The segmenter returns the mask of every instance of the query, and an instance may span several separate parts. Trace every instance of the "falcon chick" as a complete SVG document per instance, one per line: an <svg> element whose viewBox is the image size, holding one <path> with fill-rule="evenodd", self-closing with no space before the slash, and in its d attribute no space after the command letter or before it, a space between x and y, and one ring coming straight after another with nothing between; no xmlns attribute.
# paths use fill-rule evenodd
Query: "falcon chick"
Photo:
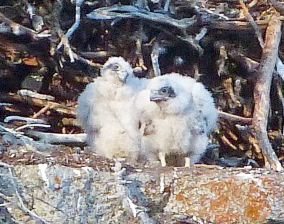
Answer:
<svg viewBox="0 0 284 224"><path fill-rule="evenodd" d="M217 120L217 113L212 96L205 88L202 84L189 77L182 76L176 73L171 73L151 79L145 90L142 90L137 97L136 104L140 111L141 117L142 148L146 157L158 157L162 166L166 166L166 155L171 154L181 154L185 156L185 167L198 162L205 151L208 143L208 136L215 127Z"/></svg>
<svg viewBox="0 0 284 224"><path fill-rule="evenodd" d="M96 78L94 82L87 85L86 88L80 96L78 100L77 117L87 134L87 139L92 151L96 151L97 154L109 158L125 158L130 162L135 162L138 157L141 145L141 140L139 132L139 118L134 103L134 99L141 87L143 82L134 76L132 68L129 63L125 61L122 57L110 57L101 70L101 77Z"/></svg>

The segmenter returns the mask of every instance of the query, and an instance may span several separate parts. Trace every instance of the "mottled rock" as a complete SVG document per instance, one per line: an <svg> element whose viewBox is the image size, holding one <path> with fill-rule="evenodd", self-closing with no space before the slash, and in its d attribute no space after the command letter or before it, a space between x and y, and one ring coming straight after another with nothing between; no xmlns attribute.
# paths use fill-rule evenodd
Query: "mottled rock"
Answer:
<svg viewBox="0 0 284 224"><path fill-rule="evenodd" d="M279 223L284 221L284 173L269 171L263 169L233 168L222 169L217 167L198 166L189 168L181 168L165 167L136 169L125 165L120 169L113 169L117 172L91 168L91 167L74 168L55 164L41 164L37 165L16 165L12 168L14 179L10 177L8 167L0 166L0 182L1 202L6 204L1 207L1 220L8 220L18 222L34 223L33 219L49 223L263 223L269 220ZM19 201L19 197L27 209L33 213L25 212ZM32 217L35 213L40 219Z"/></svg>

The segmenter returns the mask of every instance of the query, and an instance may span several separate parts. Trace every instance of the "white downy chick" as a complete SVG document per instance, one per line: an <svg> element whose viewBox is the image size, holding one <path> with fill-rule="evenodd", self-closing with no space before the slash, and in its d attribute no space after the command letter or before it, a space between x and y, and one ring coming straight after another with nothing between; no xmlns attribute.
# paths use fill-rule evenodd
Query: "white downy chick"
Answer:
<svg viewBox="0 0 284 224"><path fill-rule="evenodd" d="M185 156L185 167L198 162L205 151L208 143L208 136L215 127L217 120L217 113L212 96L201 83L197 83L194 79L180 75L176 73L172 73L157 77L149 81L147 88L139 93L136 104L140 111L141 116L142 150L147 158L152 157L159 158L162 166L166 166L165 156L169 154L181 154Z"/></svg>
<svg viewBox="0 0 284 224"><path fill-rule="evenodd" d="M99 77L92 83L88 84L78 100L77 117L86 133L87 133L88 141L92 151L96 151L97 154L109 158L126 158L129 162L134 163L138 158L141 145L141 139L139 133L139 118L134 103L134 99L142 86L142 82L133 75L133 70L129 63L125 61L122 57L110 57L101 70L101 77Z"/></svg>

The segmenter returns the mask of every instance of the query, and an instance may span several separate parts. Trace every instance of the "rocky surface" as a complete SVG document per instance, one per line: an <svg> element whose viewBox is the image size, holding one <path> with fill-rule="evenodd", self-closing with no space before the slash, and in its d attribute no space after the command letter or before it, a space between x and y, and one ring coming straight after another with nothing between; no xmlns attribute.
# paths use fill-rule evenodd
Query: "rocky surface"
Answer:
<svg viewBox="0 0 284 224"><path fill-rule="evenodd" d="M110 164L111 170L101 167L88 167L74 168L56 164L20 165L8 166L3 163L0 169L0 198L1 202L0 223L7 223L151 223L265 223L269 221L279 223L284 222L284 177L283 173L261 169L239 168L223 168L212 166L202 166L198 165L190 168L159 167L153 168L134 168L117 162Z"/></svg>

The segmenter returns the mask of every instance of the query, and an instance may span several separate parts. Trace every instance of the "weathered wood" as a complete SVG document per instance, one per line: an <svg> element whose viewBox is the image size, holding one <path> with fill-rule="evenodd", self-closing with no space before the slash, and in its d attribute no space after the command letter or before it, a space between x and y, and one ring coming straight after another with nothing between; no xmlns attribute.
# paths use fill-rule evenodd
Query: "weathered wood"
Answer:
<svg viewBox="0 0 284 224"><path fill-rule="evenodd" d="M259 66L258 73L257 81L255 85L254 94L255 105L252 123L253 128L263 154L266 158L269 163L271 169L279 171L283 169L275 153L270 144L267 133L267 124L268 116L270 105L270 92L272 76L278 54L278 47L280 42L281 34L281 22L278 16L273 16L270 21L266 33L264 46L261 61Z"/></svg>
<svg viewBox="0 0 284 224"><path fill-rule="evenodd" d="M86 134L67 134L49 133L42 132L31 130L29 130L25 133L29 136L37 138L39 138L41 142L42 141L46 143L55 144L75 145L86 145Z"/></svg>
<svg viewBox="0 0 284 224"><path fill-rule="evenodd" d="M45 107L49 104L51 109L58 112L59 113L63 114L67 114L75 116L76 114L75 109L70 107L65 106L59 103L43 99L36 98L27 96L21 96L17 94L11 93L9 94L3 94L0 96L0 100L1 102L18 103L24 103L30 106Z"/></svg>
<svg viewBox="0 0 284 224"><path fill-rule="evenodd" d="M210 29L218 29L226 31L237 31L235 30L242 31L247 31L253 33L254 33L249 22L241 21L215 21L217 20L210 22L204 22L204 26ZM256 24L264 31L268 24L268 21L266 20L261 20L256 22Z"/></svg>
<svg viewBox="0 0 284 224"><path fill-rule="evenodd" d="M257 36L260 46L263 48L264 44L261 31L260 28L254 20L252 16L249 12L248 8L246 6L243 1L240 1L241 6L243 10L243 12L246 18L249 22L250 24L253 28L255 32L256 37Z"/></svg>
<svg viewBox="0 0 284 224"><path fill-rule="evenodd" d="M196 23L196 19L194 18L188 18L180 19L180 20L172 18L167 15L160 13L151 12L146 10L140 9L134 6L126 5L113 5L115 6L108 7L104 7L96 9L92 12L88 14L87 13L87 18L94 20L111 20L129 18L139 18L139 19L147 21L151 23L158 23L170 26L179 29L183 30L187 29L191 27Z"/></svg>
<svg viewBox="0 0 284 224"><path fill-rule="evenodd" d="M259 63L255 61L250 58L247 57L237 50L235 49L231 49L227 50L228 59L230 60L237 64L237 66L242 70L240 71L244 71L247 73L244 75L252 76L254 77L255 72L256 72L259 65Z"/></svg>
<svg viewBox="0 0 284 224"><path fill-rule="evenodd" d="M276 0L269 0L269 1L278 12L282 15L284 15L284 5L279 2Z"/></svg>
<svg viewBox="0 0 284 224"><path fill-rule="evenodd" d="M19 24L14 22L6 17L1 12L0 14L0 22L1 26L0 33L3 34L13 34L17 36L22 36L26 35L27 36L32 40L38 40L41 38L49 37L51 35L49 34L39 34L34 31Z"/></svg>
<svg viewBox="0 0 284 224"><path fill-rule="evenodd" d="M219 115L219 117L230 121L237 122L250 125L252 122L252 118L241 117L241 116L236 115L227 113L222 111L218 111Z"/></svg>

